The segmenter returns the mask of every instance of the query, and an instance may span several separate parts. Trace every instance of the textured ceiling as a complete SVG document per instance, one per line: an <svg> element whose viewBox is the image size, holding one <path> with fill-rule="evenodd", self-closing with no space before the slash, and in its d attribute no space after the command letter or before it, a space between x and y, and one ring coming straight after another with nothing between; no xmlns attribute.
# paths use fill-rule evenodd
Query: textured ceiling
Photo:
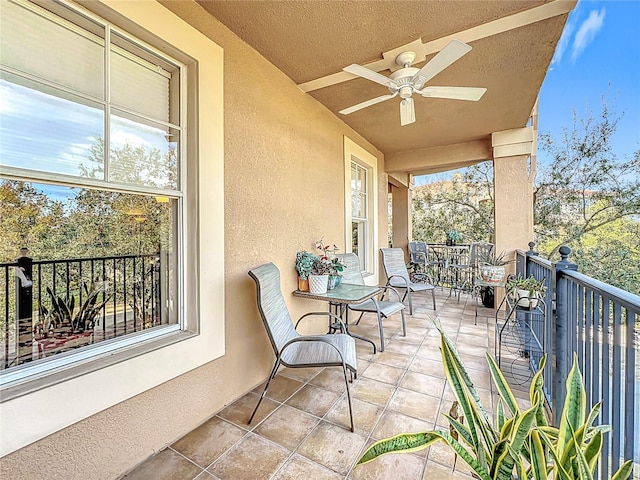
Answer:
<svg viewBox="0 0 640 480"><path fill-rule="evenodd" d="M468 30L545 4L549 0L489 1L354 1L329 0L297 1L259 0L251 1L203 0L198 3L298 84L339 72L351 63L365 64L382 58L382 53L419 39L424 43ZM401 127L399 121L399 99L395 98L345 116L336 112L354 104L388 93L385 87L361 78L357 78L313 91L309 93L386 154L489 138L492 132L525 126L566 21L567 13L467 42L474 50L430 80L427 85L487 87L487 91L481 101L473 102L415 97L416 123ZM383 69L382 74L388 76L391 71Z"/></svg>

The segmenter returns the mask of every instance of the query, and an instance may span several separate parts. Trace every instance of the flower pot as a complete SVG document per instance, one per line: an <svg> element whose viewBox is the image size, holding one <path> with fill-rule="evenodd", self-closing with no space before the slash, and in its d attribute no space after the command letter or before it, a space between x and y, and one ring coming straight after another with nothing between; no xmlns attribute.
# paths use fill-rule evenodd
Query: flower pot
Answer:
<svg viewBox="0 0 640 480"><path fill-rule="evenodd" d="M338 286L341 282L342 280L342 276L338 275L329 275L328 280L328 284L327 288L331 290Z"/></svg>
<svg viewBox="0 0 640 480"><path fill-rule="evenodd" d="M307 277L307 279L303 279L300 277L298 277L298 290L304 292L309 291L309 282Z"/></svg>
<svg viewBox="0 0 640 480"><path fill-rule="evenodd" d="M504 278L506 274L506 266L488 265L480 265L480 275L482 280L487 283L498 284L502 283Z"/></svg>
<svg viewBox="0 0 640 480"><path fill-rule="evenodd" d="M539 302L538 299L538 293L534 292L532 297L528 290L524 290L518 289L517 294L518 300L517 305L521 307L528 308L536 308Z"/></svg>
<svg viewBox="0 0 640 480"><path fill-rule="evenodd" d="M310 293L315 294L323 294L327 292L328 283L329 275L310 275L308 279Z"/></svg>

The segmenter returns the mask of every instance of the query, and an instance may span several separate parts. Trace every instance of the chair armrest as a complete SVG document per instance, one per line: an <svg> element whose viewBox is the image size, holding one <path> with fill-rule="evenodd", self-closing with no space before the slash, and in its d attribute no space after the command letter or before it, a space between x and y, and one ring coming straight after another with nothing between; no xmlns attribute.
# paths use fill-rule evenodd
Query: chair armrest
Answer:
<svg viewBox="0 0 640 480"><path fill-rule="evenodd" d="M427 255L423 252L411 252L411 257L417 259L412 262L415 263L424 263L426 267L427 263Z"/></svg>
<svg viewBox="0 0 640 480"><path fill-rule="evenodd" d="M344 367L345 363L344 357L341 351L333 344L326 339L321 336L309 335L304 336L296 337L287 342L278 353L278 357L280 357L286 348L291 345L295 343L302 342L318 342L325 343L333 348L338 354Z"/></svg>
<svg viewBox="0 0 640 480"><path fill-rule="evenodd" d="M346 333L346 328L342 320L336 315L330 312L309 312L300 317L296 323L294 328L297 330L299 324L304 318L315 315L326 315L333 318L334 321L339 324L342 333Z"/></svg>
<svg viewBox="0 0 640 480"><path fill-rule="evenodd" d="M405 286L400 288L404 288L409 285L406 279L406 278L401 275L394 274L394 275L389 276L386 285L389 286L391 281L394 277L396 277L400 279L404 282Z"/></svg>
<svg viewBox="0 0 640 480"><path fill-rule="evenodd" d="M382 298L381 296L382 300L387 291L393 291L396 295L399 302L401 302L401 297L397 289L389 285L383 286L382 287L381 285L377 287L383 289L386 291L382 293Z"/></svg>

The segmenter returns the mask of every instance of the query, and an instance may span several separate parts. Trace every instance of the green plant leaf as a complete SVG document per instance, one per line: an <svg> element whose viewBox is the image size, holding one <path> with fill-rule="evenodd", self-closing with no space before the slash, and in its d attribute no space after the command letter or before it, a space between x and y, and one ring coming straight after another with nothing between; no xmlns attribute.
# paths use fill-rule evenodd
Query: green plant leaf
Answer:
<svg viewBox="0 0 640 480"><path fill-rule="evenodd" d="M575 431L581 427L585 420L586 396L583 384L582 376L578 367L577 355L574 352L574 359L572 368L569 373L566 383L566 395L564 405L560 417L559 435L557 448L558 452L563 452L566 445L572 437L571 430Z"/></svg>
<svg viewBox="0 0 640 480"><path fill-rule="evenodd" d="M543 429L538 428L537 430L543 443L547 445L555 463L556 475L556 480L575 480L570 474L565 467L561 462L554 448L554 444L551 440L542 430Z"/></svg>
<svg viewBox="0 0 640 480"><path fill-rule="evenodd" d="M471 447L473 446L473 440L470 432L468 428L464 425L458 421L447 414L443 414L446 417L462 439Z"/></svg>
<svg viewBox="0 0 640 480"><path fill-rule="evenodd" d="M531 468L533 480L547 480L547 466L545 450L540 435L537 430L533 430L529 438L531 458Z"/></svg>
<svg viewBox="0 0 640 480"><path fill-rule="evenodd" d="M479 462L456 440L446 432L434 432L442 438L461 458L481 480L492 480L485 467L481 466Z"/></svg>
<svg viewBox="0 0 640 480"><path fill-rule="evenodd" d="M442 438L434 432L421 432L419 433L410 433L400 434L393 437L381 440L375 443L369 447L358 461L357 465L363 464L373 460L384 454L393 453L406 453L421 450L427 447L436 441Z"/></svg>
<svg viewBox="0 0 640 480"><path fill-rule="evenodd" d="M630 479L633 472L633 460L628 460L623 464L613 476L611 480L626 480Z"/></svg>
<svg viewBox="0 0 640 480"><path fill-rule="evenodd" d="M493 479L495 477L496 471L498 467L500 457L509 449L507 443L509 442L505 439L495 443L495 444L491 452L491 457L492 461L489 472Z"/></svg>
<svg viewBox="0 0 640 480"><path fill-rule="evenodd" d="M504 440L508 438L510 436L516 417L512 417L507 420L503 426L503 427L500 433L500 440Z"/></svg>
<svg viewBox="0 0 640 480"><path fill-rule="evenodd" d="M548 425L547 417L546 417L544 409L544 379L543 375L547 357L545 353L540 360L537 371L532 380L530 387L530 400L532 405L539 402L539 408L536 415L536 424L539 426L544 426Z"/></svg>
<svg viewBox="0 0 640 480"><path fill-rule="evenodd" d="M504 401L513 416L519 411L516 400L502 373L492 357L488 352L485 352L485 356L488 361L492 378L500 396Z"/></svg>
<svg viewBox="0 0 640 480"><path fill-rule="evenodd" d="M593 472L596 466L602 448L603 440L603 434L599 431L591 440L587 445L584 451L584 456L588 464L590 472Z"/></svg>
<svg viewBox="0 0 640 480"><path fill-rule="evenodd" d="M506 419L505 418L504 405L503 400L499 397L498 396L497 404L496 421L497 429L500 433L501 432L505 423Z"/></svg>

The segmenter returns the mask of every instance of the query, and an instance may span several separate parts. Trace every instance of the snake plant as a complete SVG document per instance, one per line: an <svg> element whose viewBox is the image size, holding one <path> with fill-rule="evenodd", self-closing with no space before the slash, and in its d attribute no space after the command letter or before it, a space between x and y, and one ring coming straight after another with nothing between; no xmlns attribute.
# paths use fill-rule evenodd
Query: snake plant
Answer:
<svg viewBox="0 0 640 480"><path fill-rule="evenodd" d="M445 442L469 467L476 476L483 480L510 480L516 476L521 479L546 480L551 475L554 480L591 480L602 445L602 436L608 427L593 425L601 407L597 404L586 417L586 399L581 375L575 361L567 380L567 394L559 427L549 426L545 414L542 372L547 358L542 358L537 372L532 380L529 393L531 408L521 410L501 371L490 354L486 354L492 378L499 395L493 424L481 402L478 394L452 343L438 325L441 336L441 354L447 380L457 399L458 406L467 422L463 423L447 414L451 427L449 432L437 430L417 433L405 433L374 443L359 460L357 464L364 464L386 453L418 451L438 441ZM612 480L626 480L632 475L632 462L628 461L613 475Z"/></svg>

